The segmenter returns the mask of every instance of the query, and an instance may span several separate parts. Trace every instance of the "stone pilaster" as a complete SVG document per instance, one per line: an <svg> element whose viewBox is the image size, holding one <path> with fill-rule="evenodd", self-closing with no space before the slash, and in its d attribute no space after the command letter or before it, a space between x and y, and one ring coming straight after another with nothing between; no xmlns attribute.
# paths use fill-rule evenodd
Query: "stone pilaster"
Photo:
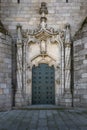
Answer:
<svg viewBox="0 0 87 130"><path fill-rule="evenodd" d="M12 105L12 49L11 51L12 45L12 39L10 35L9 36L8 32L4 27L4 26L0 20L0 110L7 110L11 109Z"/></svg>

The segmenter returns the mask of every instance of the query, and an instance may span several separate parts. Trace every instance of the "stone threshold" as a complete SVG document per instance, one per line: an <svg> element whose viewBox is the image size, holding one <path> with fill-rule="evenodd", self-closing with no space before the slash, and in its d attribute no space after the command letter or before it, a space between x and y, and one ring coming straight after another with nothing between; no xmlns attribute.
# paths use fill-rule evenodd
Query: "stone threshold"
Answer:
<svg viewBox="0 0 87 130"><path fill-rule="evenodd" d="M73 107L67 107L63 106L51 105L30 105L32 106L28 106L14 107L11 109L16 110L14 109L18 110L62 110L73 109Z"/></svg>

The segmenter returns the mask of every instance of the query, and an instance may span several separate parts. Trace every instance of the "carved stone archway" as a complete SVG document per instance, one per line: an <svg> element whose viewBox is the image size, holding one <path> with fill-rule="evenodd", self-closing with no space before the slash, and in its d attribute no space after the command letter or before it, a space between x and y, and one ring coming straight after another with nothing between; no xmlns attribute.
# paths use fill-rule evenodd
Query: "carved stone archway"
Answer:
<svg viewBox="0 0 87 130"><path fill-rule="evenodd" d="M70 32L70 25L68 24L66 25L65 30L58 31L53 29L54 28L48 28L46 21L47 21L46 14L48 14L48 9L47 11L46 3L43 2L41 5L40 12L41 16L39 28L34 30L35 31L28 30L25 32L23 32L21 27L19 24L17 27L18 32L17 45L17 84L18 84L17 88L16 97L15 96L16 101L16 105L27 105L31 104L32 90L32 67L33 65L38 66L38 64L43 63L47 63L50 67L50 65L54 65L55 69L55 100L56 104L61 104L62 99L65 99L64 94L70 93L70 85L71 75L70 71L71 63L70 53L71 49ZM71 99L70 102L71 104Z"/></svg>

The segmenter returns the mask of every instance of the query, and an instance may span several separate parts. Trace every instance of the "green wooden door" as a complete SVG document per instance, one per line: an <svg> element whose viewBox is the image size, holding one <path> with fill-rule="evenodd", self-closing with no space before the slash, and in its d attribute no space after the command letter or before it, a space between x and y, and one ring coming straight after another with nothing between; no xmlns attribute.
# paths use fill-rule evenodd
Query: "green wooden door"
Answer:
<svg viewBox="0 0 87 130"><path fill-rule="evenodd" d="M54 66L49 67L47 64L41 64L37 67L33 66L32 71L32 104L55 104L55 75Z"/></svg>

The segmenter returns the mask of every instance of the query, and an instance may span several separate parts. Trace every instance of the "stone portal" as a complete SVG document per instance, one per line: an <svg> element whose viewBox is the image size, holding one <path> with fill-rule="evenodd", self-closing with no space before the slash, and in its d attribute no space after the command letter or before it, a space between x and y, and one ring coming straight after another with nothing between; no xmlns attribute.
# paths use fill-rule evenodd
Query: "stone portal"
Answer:
<svg viewBox="0 0 87 130"><path fill-rule="evenodd" d="M17 27L18 34L17 43L17 83L18 85L16 95L16 105L28 105L34 103L35 105L35 103L39 104L41 102L42 104L47 103L57 104L61 104L62 101L66 102L68 101L64 98L68 99L70 106L71 104L71 95L70 91L71 81L71 71L70 73L71 65L71 56L70 58L71 50L70 31L70 26L68 23L66 26L64 29L65 30L53 30L55 29L51 27L51 28L48 27L46 21L47 21L46 14L48 14L48 9L47 11L46 3L43 2L41 5L40 12L41 16L39 28L34 30L35 31L29 30L23 31L22 27L19 24ZM35 90L36 84L34 87L34 82L36 82L34 77L35 75L34 74L35 72L32 73L32 68L38 71L39 67L41 67L45 69L46 72L46 66L53 70L52 66L54 66L55 70L55 77L53 71L53 76L51 74L51 70L49 71L47 70L48 73L50 73L49 78L53 78L53 84L51 92L53 94L47 95L49 96L45 95L45 94L50 92L47 90L46 80L43 79L44 83L43 81L44 88L43 86L40 86L42 90L42 91L37 91ZM40 101L39 99L39 92L41 92L43 99L42 97ZM42 69L41 72L42 73L43 72L43 77L39 77L42 78L46 78L44 73ZM51 80L49 79L47 82L51 82ZM51 88L51 84L49 84L50 90ZM36 97L36 93L38 93L38 96ZM39 89L39 84L38 83L38 87ZM35 96L37 99L36 101ZM33 75L33 80L32 78ZM31 81L34 80L33 82ZM43 91L44 95L42 92ZM35 69L34 67L35 65ZM54 85L55 83L55 87ZM55 89L55 93L54 91ZM69 96L69 100L68 98ZM52 97L52 101L51 99ZM55 98L55 102L54 100Z"/></svg>

